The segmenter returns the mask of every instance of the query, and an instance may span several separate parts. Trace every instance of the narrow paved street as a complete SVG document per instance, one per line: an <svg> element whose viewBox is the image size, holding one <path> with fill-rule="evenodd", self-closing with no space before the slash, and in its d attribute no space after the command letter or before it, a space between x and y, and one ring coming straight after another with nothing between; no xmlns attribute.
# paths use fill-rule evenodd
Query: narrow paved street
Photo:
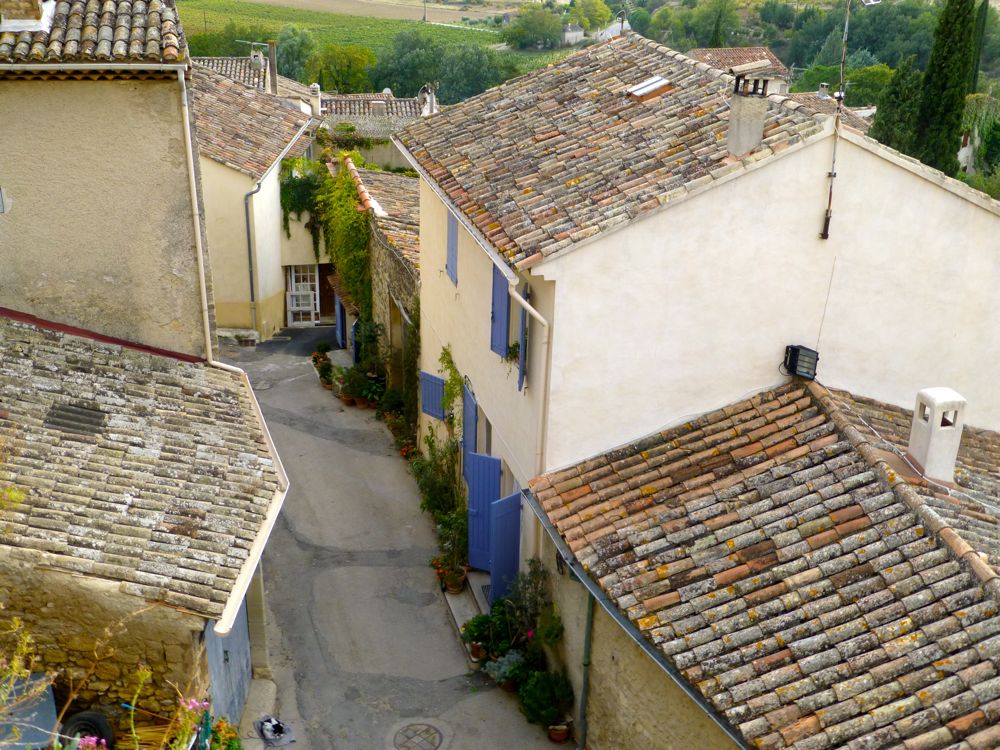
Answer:
<svg viewBox="0 0 1000 750"><path fill-rule="evenodd" d="M514 697L498 690L484 675L470 671L428 561L436 549L431 519L420 511L417 490L387 431L370 410L347 408L319 386L308 356L316 341L332 338L332 329L299 329L254 349L227 349L226 359L247 370L293 487L265 554L264 569L270 618L268 627L271 659L278 691L276 715L291 724L298 736L297 750L477 749L504 745L520 748L549 747L542 728L526 724ZM347 362L345 352L333 352L335 361Z"/></svg>

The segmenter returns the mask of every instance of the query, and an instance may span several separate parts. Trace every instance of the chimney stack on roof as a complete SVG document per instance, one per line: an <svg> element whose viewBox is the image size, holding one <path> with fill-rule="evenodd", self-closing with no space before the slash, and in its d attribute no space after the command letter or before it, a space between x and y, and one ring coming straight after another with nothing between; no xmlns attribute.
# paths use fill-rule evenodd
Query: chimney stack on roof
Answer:
<svg viewBox="0 0 1000 750"><path fill-rule="evenodd" d="M824 82L819 84L819 88L817 92L817 96L822 99L830 98L829 89L829 83Z"/></svg>
<svg viewBox="0 0 1000 750"><path fill-rule="evenodd" d="M42 0L0 0L0 16L3 20L8 21L20 20L25 21L37 21L42 19L43 15Z"/></svg>
<svg viewBox="0 0 1000 750"><path fill-rule="evenodd" d="M268 73L267 80L269 92L274 95L278 94L277 85L277 78L278 74L277 70L276 53L276 41L270 39L267 43L268 47Z"/></svg>
<svg viewBox="0 0 1000 750"><path fill-rule="evenodd" d="M310 104L313 117L320 118L322 113L321 92L321 86L317 83L313 83L309 86L310 96Z"/></svg>
<svg viewBox="0 0 1000 750"><path fill-rule="evenodd" d="M954 482L954 471L963 431L966 400L954 390L944 387L929 387L921 390L917 395L908 446L908 454L928 478L950 483Z"/></svg>
<svg viewBox="0 0 1000 750"><path fill-rule="evenodd" d="M743 156L759 146L763 137L763 131L768 109L767 88L772 77L770 73L771 63L765 59L730 68L729 72L735 76L733 95L730 102L730 112L727 142L728 149L733 156Z"/></svg>
<svg viewBox="0 0 1000 750"><path fill-rule="evenodd" d="M370 112L372 116L387 116L387 102L384 100L380 100L376 99L371 101L370 106Z"/></svg>

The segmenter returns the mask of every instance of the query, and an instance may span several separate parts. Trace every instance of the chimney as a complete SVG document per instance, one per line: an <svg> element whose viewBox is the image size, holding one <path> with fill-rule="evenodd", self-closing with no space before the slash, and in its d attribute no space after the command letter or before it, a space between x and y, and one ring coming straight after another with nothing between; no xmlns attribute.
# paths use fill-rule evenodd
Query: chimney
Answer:
<svg viewBox="0 0 1000 750"><path fill-rule="evenodd" d="M42 19L43 15L42 0L0 0L0 14L4 21L38 21Z"/></svg>
<svg viewBox="0 0 1000 750"><path fill-rule="evenodd" d="M936 480L950 483L954 482L954 469L963 431L966 400L954 390L944 387L923 388L917 395L908 446L908 454L921 468L925 476Z"/></svg>
<svg viewBox="0 0 1000 750"><path fill-rule="evenodd" d="M387 116L387 102L384 100L372 100L370 104L370 112L371 116L375 116L382 117Z"/></svg>
<svg viewBox="0 0 1000 750"><path fill-rule="evenodd" d="M764 59L731 68L729 72L735 76L733 94L730 104L730 112L727 144L729 152L734 156L741 157L759 146L763 137L763 131L768 109L767 89L771 76L768 69L772 66L768 60Z"/></svg>
<svg viewBox="0 0 1000 750"><path fill-rule="evenodd" d="M271 94L277 95L277 78L276 47L276 41L270 39L267 43L268 47L268 86Z"/></svg>
<svg viewBox="0 0 1000 750"><path fill-rule="evenodd" d="M817 96L822 99L830 98L829 91L829 83L824 82L819 85L819 88L817 92Z"/></svg>
<svg viewBox="0 0 1000 750"><path fill-rule="evenodd" d="M421 116L428 116L437 112L437 108L435 87L433 83L428 83L421 87L417 97Z"/></svg>
<svg viewBox="0 0 1000 750"><path fill-rule="evenodd" d="M310 96L310 103L312 116L316 118L320 118L322 113L321 90L319 83L313 83L309 86Z"/></svg>

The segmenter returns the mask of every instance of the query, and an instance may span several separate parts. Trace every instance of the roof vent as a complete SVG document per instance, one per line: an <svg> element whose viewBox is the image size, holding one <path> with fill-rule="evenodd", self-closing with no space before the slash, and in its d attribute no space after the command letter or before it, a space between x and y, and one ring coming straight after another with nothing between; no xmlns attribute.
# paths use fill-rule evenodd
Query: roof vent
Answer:
<svg viewBox="0 0 1000 750"><path fill-rule="evenodd" d="M387 115L387 102L383 100L373 100L370 104L370 114L373 116L379 116L383 117Z"/></svg>
<svg viewBox="0 0 1000 750"><path fill-rule="evenodd" d="M106 415L98 409L82 403L74 404L55 404L50 407L44 419L43 426L50 429L55 429L68 434L95 436L101 433L105 423Z"/></svg>
<svg viewBox="0 0 1000 750"><path fill-rule="evenodd" d="M654 76L646 80L627 89L627 95L636 102L645 102L669 91L674 88L673 84L660 76Z"/></svg>
<svg viewBox="0 0 1000 750"><path fill-rule="evenodd" d="M908 446L909 455L929 478L950 483L954 481L954 469L963 431L966 400L954 390L946 387L929 387L921 390L917 395Z"/></svg>

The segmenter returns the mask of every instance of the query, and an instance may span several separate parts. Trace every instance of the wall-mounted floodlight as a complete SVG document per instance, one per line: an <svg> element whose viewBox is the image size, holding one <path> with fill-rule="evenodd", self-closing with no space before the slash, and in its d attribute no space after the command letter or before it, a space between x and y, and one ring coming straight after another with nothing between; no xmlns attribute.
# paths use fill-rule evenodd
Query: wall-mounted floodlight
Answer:
<svg viewBox="0 0 1000 750"><path fill-rule="evenodd" d="M815 379L818 357L818 352L803 346L795 345L790 345L785 348L784 367L788 374L811 380Z"/></svg>

